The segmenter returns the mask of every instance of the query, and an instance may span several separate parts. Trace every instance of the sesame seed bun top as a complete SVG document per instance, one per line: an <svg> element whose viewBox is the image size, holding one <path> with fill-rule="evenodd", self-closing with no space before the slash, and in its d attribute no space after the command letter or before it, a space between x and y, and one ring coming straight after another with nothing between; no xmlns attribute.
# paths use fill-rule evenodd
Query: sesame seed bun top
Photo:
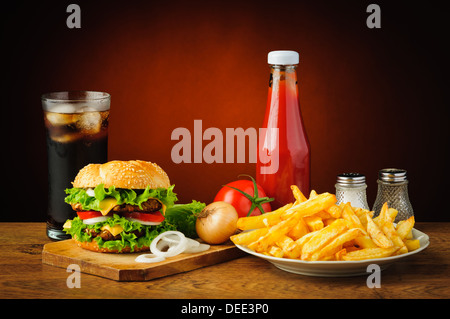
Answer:
<svg viewBox="0 0 450 319"><path fill-rule="evenodd" d="M100 184L104 184L105 189L115 185L116 188L135 189L145 189L148 185L151 189L162 188L167 188L171 185L167 174L161 167L154 163L137 160L135 161L112 161L102 164L89 164L80 170L72 184L76 188L94 188Z"/></svg>

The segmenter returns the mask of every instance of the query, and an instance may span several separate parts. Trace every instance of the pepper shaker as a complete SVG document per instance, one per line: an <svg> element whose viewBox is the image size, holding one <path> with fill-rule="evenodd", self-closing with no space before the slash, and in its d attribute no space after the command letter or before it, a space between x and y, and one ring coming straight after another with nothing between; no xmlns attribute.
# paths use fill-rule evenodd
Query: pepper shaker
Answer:
<svg viewBox="0 0 450 319"><path fill-rule="evenodd" d="M388 206L398 210L398 213L394 221L395 222L407 219L414 215L412 206L409 200L408 189L407 171L402 169L390 168L379 170L377 184L378 182L378 190L376 199L372 210L375 212L374 217L378 216L384 203L387 202Z"/></svg>
<svg viewBox="0 0 450 319"><path fill-rule="evenodd" d="M361 174L357 173L345 173L337 175L336 192L337 204L350 202L353 207L358 207L369 210L369 207L367 203L366 190L367 186L365 182L365 176Z"/></svg>

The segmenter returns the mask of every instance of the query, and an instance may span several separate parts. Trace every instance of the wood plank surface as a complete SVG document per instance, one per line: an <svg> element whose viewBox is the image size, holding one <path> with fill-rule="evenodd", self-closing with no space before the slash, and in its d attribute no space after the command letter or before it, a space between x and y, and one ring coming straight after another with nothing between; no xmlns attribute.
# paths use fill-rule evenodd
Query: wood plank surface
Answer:
<svg viewBox="0 0 450 319"><path fill-rule="evenodd" d="M188 254L181 254L156 263L137 263L134 258L144 253L113 254L93 252L79 247L74 240L71 239L62 241L49 243L44 245L42 255L42 263L65 268L72 264L79 265L81 273L96 275L118 281L144 281L188 271L199 268L212 265L243 256L245 253L235 247L233 243L229 242L219 245L211 245L209 250L204 252Z"/></svg>
<svg viewBox="0 0 450 319"><path fill-rule="evenodd" d="M430 243L428 248L417 254L395 263L381 273L381 288L367 288L367 276L334 278L312 277L288 273L277 268L265 260L249 255L214 265L193 270L144 282L120 282L92 275L81 273L81 288L68 288L66 281L69 275L66 269L52 266L42 263L42 251L44 245L51 242L45 234L45 223L0 223L0 298L17 299L61 299L81 298L92 299L199 299L244 299L253 298L264 299L268 298L283 299L423 299L450 299L450 223L432 223L416 222L415 228L429 235Z"/></svg>

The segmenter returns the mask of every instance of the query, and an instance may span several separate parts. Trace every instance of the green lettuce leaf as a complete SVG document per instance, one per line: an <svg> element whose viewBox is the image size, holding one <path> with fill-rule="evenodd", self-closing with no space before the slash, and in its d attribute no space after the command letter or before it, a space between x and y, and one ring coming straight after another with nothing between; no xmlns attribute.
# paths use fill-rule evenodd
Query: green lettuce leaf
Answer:
<svg viewBox="0 0 450 319"><path fill-rule="evenodd" d="M65 191L68 195L65 199L66 203L71 204L80 203L83 210L87 210L100 211L99 203L104 199L108 197L112 197L116 199L118 205L126 204L137 205L142 209L141 204L151 198L155 198L161 201L167 207L173 206L175 201L177 201L177 197L173 190L175 185L171 185L168 189L164 188L151 189L148 187L144 190L138 191L130 189L115 188L113 185L108 188L104 188L103 184L99 184L94 190L95 196L89 196L84 188L74 188L66 189Z"/></svg>
<svg viewBox="0 0 450 319"><path fill-rule="evenodd" d="M95 240L100 248L116 249L120 251L126 247L130 247L132 252L137 247L139 248L143 246L149 246L154 238L163 232L171 230L176 230L175 226L163 221L160 225L154 226L148 226L135 222L130 221L125 218L115 214L112 217L103 222L99 222L92 225L86 225L79 217L75 217L71 222L71 228L64 228L64 231L81 242L88 242ZM110 225L112 227L119 224L124 230L121 234L121 239L117 240L105 241L100 237L93 238L85 229L92 229L99 232L101 228L106 225ZM145 235L141 237L137 238L135 234L131 233L136 230L145 230Z"/></svg>
<svg viewBox="0 0 450 319"><path fill-rule="evenodd" d="M198 236L196 232L196 223L197 215L203 210L206 205L207 204L194 200L189 204L176 204L170 208L167 209L165 215L167 222L173 225L187 237L193 238L197 238Z"/></svg>

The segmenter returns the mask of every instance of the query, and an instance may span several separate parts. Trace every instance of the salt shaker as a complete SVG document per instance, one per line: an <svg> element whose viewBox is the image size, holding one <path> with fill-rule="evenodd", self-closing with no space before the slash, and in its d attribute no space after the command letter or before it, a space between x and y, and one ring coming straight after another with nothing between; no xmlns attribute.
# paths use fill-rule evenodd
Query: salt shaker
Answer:
<svg viewBox="0 0 450 319"><path fill-rule="evenodd" d="M367 186L365 182L365 176L361 174L357 173L345 173L337 175L336 192L337 204L350 202L352 207L358 207L369 210L369 207L367 203L366 190Z"/></svg>
<svg viewBox="0 0 450 319"><path fill-rule="evenodd" d="M398 213L394 221L395 222L407 219L414 215L412 206L409 200L407 185L408 185L407 175L407 171L402 169L388 168L379 171L377 183L378 183L378 190L376 199L372 210L375 212L374 217L378 216L384 203L387 202L389 208L393 208L398 210Z"/></svg>

